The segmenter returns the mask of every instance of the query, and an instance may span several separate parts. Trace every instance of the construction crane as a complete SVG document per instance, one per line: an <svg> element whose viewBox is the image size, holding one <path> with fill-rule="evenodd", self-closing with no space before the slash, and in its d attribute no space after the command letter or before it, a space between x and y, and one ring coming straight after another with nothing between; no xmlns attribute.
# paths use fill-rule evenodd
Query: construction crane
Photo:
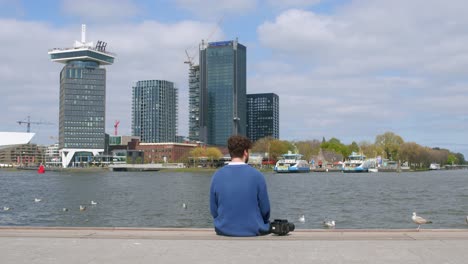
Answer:
<svg viewBox="0 0 468 264"><path fill-rule="evenodd" d="M27 116L27 121L18 121L16 122L20 125L23 124L27 124L27 132L30 133L31 124L44 125L53 125L53 123L47 122L36 122L30 121L30 116Z"/></svg>
<svg viewBox="0 0 468 264"><path fill-rule="evenodd" d="M201 41L208 43L208 42L211 38L217 31L221 25L224 19L224 15L222 15L218 20L216 23L216 24L209 34L207 38ZM192 56L189 55L189 50L191 54L192 52L192 50L197 47L196 46L188 49L185 49L186 57L187 55L187 60L183 62L186 64L189 64L190 67L194 66L194 62L197 55L197 53L196 53Z"/></svg>
<svg viewBox="0 0 468 264"><path fill-rule="evenodd" d="M118 134L118 127L120 123L119 119L118 121L117 119L114 124L114 135L117 136Z"/></svg>

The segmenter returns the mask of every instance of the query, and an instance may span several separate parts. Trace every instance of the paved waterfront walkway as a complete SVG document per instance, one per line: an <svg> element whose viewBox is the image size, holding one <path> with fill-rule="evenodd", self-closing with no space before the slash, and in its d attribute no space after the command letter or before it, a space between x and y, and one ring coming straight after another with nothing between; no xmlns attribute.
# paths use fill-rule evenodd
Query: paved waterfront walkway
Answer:
<svg viewBox="0 0 468 264"><path fill-rule="evenodd" d="M399 230L297 230L288 236L280 237L272 235L250 238L233 238L216 236L212 229L165 229L143 228L60 228L0 227L0 264L15 263L215 263L376 263L468 263L468 229L464 230Z"/></svg>

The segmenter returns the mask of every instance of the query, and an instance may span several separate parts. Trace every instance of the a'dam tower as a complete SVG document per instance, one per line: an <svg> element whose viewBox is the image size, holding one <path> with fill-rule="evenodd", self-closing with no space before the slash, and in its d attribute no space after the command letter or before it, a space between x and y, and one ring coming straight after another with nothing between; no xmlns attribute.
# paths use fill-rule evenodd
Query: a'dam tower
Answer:
<svg viewBox="0 0 468 264"><path fill-rule="evenodd" d="M57 62L65 64L60 73L59 132L59 149L61 153L63 167L76 166L82 163L86 163L91 161L93 156L103 154L105 147L105 118L106 86L106 69L102 66L114 64L115 55L106 50L107 43L99 40L95 46L92 42L86 42L86 25L82 25L81 41L75 41L73 48L56 48L49 50L48 54L53 62Z"/></svg>

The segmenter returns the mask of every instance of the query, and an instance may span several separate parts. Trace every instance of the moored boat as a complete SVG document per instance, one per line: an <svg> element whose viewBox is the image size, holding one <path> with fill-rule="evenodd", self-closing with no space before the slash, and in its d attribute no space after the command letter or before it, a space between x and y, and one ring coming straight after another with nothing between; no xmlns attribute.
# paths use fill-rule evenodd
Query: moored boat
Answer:
<svg viewBox="0 0 468 264"><path fill-rule="evenodd" d="M309 163L305 160L301 159L303 155L299 154L294 154L289 151L287 154L283 154L281 159L277 161L276 166L275 164L274 170L278 173L283 173L304 172L310 172L310 167Z"/></svg>
<svg viewBox="0 0 468 264"><path fill-rule="evenodd" d="M369 166L365 166L366 164L365 162L366 156L362 154L358 154L354 152L352 152L352 154L348 156L348 159L344 162L343 167L343 172L346 173L357 173L368 172Z"/></svg>

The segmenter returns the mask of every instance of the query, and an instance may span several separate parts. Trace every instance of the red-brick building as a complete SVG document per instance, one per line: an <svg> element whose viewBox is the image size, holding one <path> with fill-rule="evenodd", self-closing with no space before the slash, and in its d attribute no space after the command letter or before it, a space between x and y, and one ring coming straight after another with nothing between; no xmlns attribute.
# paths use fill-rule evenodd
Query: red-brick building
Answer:
<svg viewBox="0 0 468 264"><path fill-rule="evenodd" d="M196 144L178 143L140 143L135 146L135 150L139 150L144 152L144 163L162 163L167 162L171 163L176 162L181 162L182 157L188 157L188 153L193 149L200 146Z"/></svg>

